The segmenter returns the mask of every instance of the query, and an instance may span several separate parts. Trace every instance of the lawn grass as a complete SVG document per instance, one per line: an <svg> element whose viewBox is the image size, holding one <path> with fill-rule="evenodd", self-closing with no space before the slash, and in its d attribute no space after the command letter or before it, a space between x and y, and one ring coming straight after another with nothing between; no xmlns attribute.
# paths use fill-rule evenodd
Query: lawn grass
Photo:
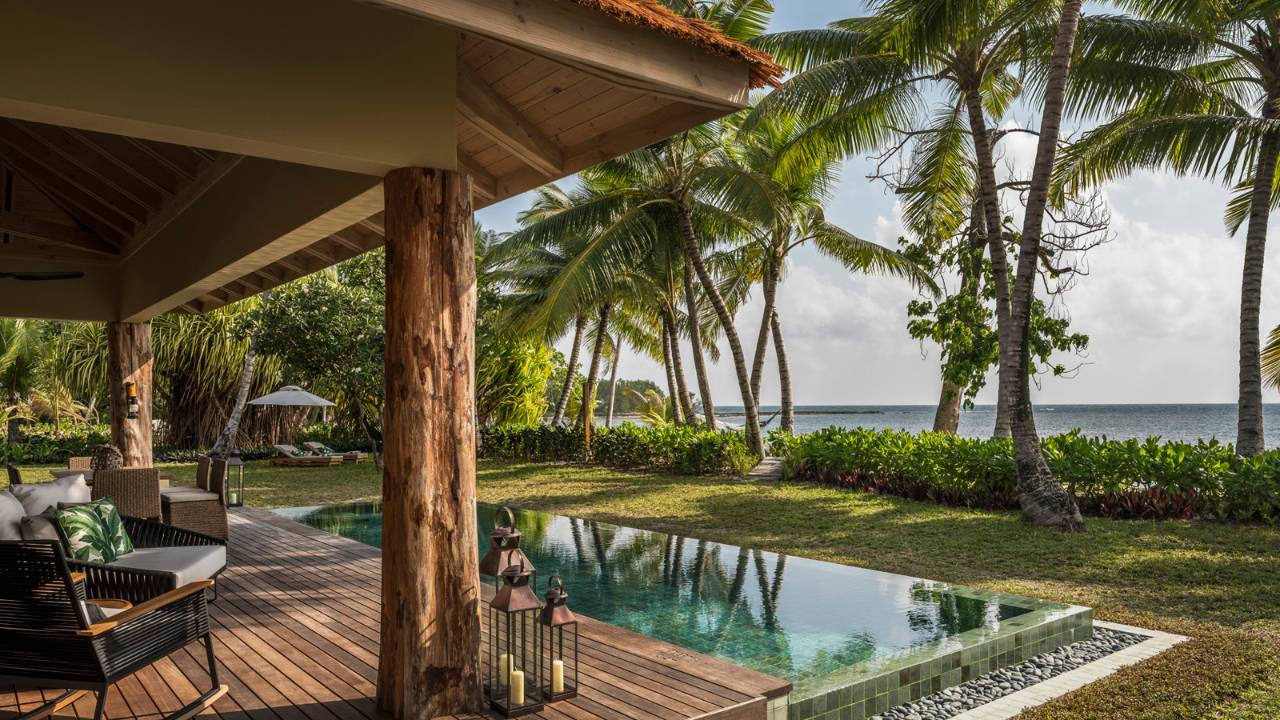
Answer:
<svg viewBox="0 0 1280 720"><path fill-rule="evenodd" d="M1025 714L1036 720L1081 720L1088 718L1198 718L1258 720L1280 716L1280 529L1206 522L1090 520L1087 534L1069 535L1029 527L1015 514L961 509L811 485L744 482L733 478L684 477L569 465L542 465L485 461L479 468L479 497L483 501L536 509L928 578L1093 607L1098 618L1190 635L1194 639L1164 654ZM285 468L250 462L246 470L248 503L260 507L313 505L378 496L382 479L371 464L313 468ZM194 465L171 466L183 483L194 477ZM32 469L33 478L47 479L47 469Z"/></svg>

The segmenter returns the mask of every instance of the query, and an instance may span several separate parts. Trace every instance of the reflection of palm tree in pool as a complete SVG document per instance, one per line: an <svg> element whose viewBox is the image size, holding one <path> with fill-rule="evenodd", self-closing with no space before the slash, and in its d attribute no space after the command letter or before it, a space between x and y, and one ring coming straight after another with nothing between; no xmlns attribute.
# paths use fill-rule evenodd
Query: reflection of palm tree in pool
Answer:
<svg viewBox="0 0 1280 720"><path fill-rule="evenodd" d="M953 591L941 589L931 583L919 581L912 584L910 591L913 603L907 614L909 626L917 632L927 633L930 639L939 639L986 625L992 612L991 604L979 599L958 597Z"/></svg>
<svg viewBox="0 0 1280 720"><path fill-rule="evenodd" d="M778 553L773 577L770 581L763 554L760 550L754 550L754 557L763 610L765 628L771 632L777 631L777 616L778 602L785 570L786 556Z"/></svg>
<svg viewBox="0 0 1280 720"><path fill-rule="evenodd" d="M698 540L696 548L691 580L691 592L692 598L696 601L701 600L704 575L706 571L706 565L708 552L706 540ZM717 568L720 566L716 563Z"/></svg>

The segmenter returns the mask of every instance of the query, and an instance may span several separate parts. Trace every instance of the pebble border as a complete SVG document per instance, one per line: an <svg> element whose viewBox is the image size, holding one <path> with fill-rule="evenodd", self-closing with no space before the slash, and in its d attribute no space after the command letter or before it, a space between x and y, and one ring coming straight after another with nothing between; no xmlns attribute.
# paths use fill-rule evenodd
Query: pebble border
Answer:
<svg viewBox="0 0 1280 720"><path fill-rule="evenodd" d="M1159 653L1186 638L1143 629L1095 621L1093 638L1062 647L934 694L875 716L871 720L1001 720L1014 717L1023 710L1075 689L1128 665Z"/></svg>

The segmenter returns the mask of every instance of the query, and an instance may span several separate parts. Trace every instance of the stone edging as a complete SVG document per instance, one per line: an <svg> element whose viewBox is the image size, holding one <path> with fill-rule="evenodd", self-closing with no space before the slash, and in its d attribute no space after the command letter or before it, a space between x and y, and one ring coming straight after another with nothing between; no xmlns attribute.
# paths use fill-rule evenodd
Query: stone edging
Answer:
<svg viewBox="0 0 1280 720"><path fill-rule="evenodd" d="M1042 682L954 716L951 720L1009 720L1028 708L1039 705L1114 673L1122 668L1153 657L1188 639L1187 637L1124 625L1095 620L1094 625L1112 630L1146 636L1148 639L1113 653L1091 663L1050 678Z"/></svg>

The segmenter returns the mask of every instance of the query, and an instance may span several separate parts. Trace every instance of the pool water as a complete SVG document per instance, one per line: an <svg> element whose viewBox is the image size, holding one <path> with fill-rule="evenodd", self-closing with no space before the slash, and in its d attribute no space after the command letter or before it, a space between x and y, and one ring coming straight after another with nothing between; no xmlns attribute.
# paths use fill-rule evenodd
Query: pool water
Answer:
<svg viewBox="0 0 1280 720"><path fill-rule="evenodd" d="M547 577L560 574L570 594L570 608L587 616L704 654L714 656L791 681L795 686L792 698L805 697L840 685L864 671L882 670L907 656L918 657L969 646L963 638L998 636L1004 624L1034 611L1043 614L1067 607L894 574L528 510L516 510L524 550L537 569L540 595ZM381 507L376 502L279 511L297 521L374 546L381 544ZM495 507L479 506L480 552L487 550Z"/></svg>

